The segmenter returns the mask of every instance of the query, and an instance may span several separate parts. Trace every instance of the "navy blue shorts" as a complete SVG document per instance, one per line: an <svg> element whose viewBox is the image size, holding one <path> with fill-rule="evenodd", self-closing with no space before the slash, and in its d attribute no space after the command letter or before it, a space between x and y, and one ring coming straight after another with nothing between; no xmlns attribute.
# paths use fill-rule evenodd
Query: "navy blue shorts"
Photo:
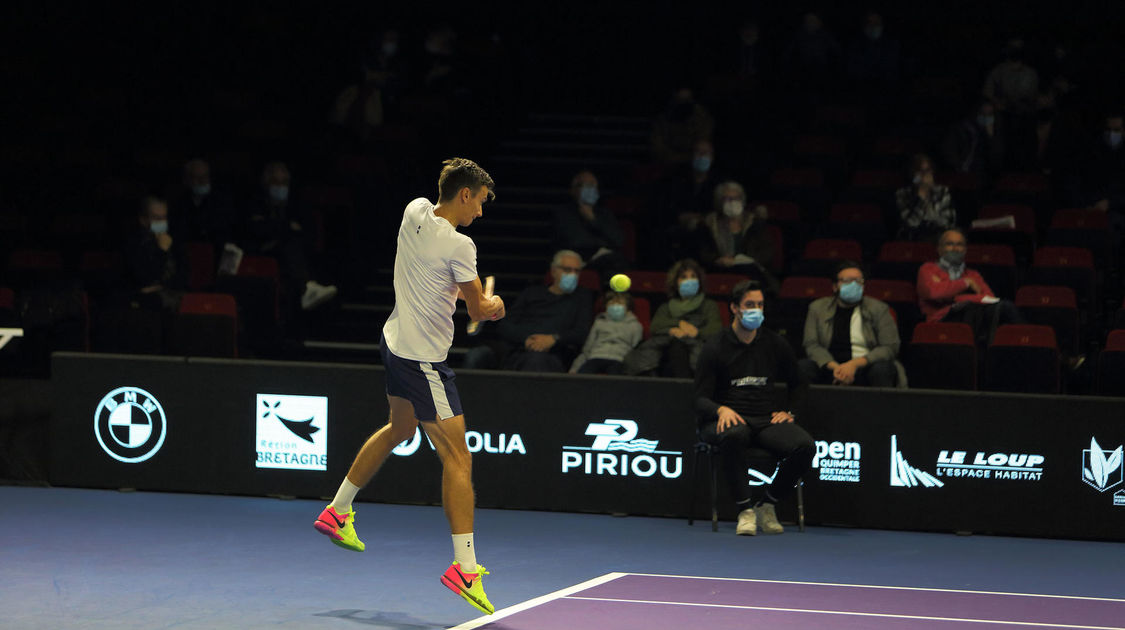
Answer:
<svg viewBox="0 0 1125 630"><path fill-rule="evenodd" d="M381 339L381 353L385 369L386 391L388 395L404 398L412 403L415 416L419 421L434 421L438 418L446 419L463 414L459 395L455 383L455 375L445 362L433 363L415 361L399 357L391 352L385 341Z"/></svg>

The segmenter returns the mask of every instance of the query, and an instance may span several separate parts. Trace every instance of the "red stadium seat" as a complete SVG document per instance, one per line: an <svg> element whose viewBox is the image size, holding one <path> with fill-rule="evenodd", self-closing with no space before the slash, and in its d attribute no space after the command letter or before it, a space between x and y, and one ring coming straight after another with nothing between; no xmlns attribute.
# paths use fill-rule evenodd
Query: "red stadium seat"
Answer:
<svg viewBox="0 0 1125 630"><path fill-rule="evenodd" d="M179 312L173 322L169 343L171 352L188 356L237 357L237 340L238 318L236 301L232 295L211 293L186 293L180 303Z"/></svg>
<svg viewBox="0 0 1125 630"><path fill-rule="evenodd" d="M977 352L971 327L966 323L922 322L914 327L911 342L906 353L906 365L911 387L916 388L975 390L977 386Z"/></svg>
<svg viewBox="0 0 1125 630"><path fill-rule="evenodd" d="M1097 276L1093 256L1089 249L1081 248L1045 246L1035 250L1032 266L1028 269L1027 282L1033 284L1070 287L1074 290L1080 307L1092 312L1097 306L1097 294L1096 290Z"/></svg>
<svg viewBox="0 0 1125 630"><path fill-rule="evenodd" d="M1060 357L1054 330L1048 326L1025 324L1006 324L998 327L986 354L986 385L988 389L999 391L1057 394L1060 390Z"/></svg>
<svg viewBox="0 0 1125 630"><path fill-rule="evenodd" d="M1061 350L1070 357L1079 354L1080 343L1079 324L1080 318L1074 291L1067 287L1025 285L1017 291L1015 303L1029 323L1050 326L1055 332Z"/></svg>
<svg viewBox="0 0 1125 630"><path fill-rule="evenodd" d="M1105 346L1098 357L1096 390L1098 394L1110 396L1125 396L1125 330L1113 330L1108 333Z"/></svg>

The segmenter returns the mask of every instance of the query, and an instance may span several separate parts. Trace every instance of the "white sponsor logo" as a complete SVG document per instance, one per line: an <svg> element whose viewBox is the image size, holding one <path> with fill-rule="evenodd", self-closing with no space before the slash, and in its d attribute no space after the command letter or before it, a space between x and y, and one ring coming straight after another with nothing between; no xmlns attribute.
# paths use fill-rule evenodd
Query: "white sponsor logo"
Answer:
<svg viewBox="0 0 1125 630"><path fill-rule="evenodd" d="M1123 475L1122 456L1123 448L1120 444L1114 451L1103 450L1093 436L1092 436L1089 449L1083 449L1082 462L1082 481L1101 492L1106 491L1115 487L1123 482Z"/></svg>
<svg viewBox="0 0 1125 630"><path fill-rule="evenodd" d="M593 474L598 475L651 477L658 472L665 478L678 478L682 472L682 451L657 451L658 440L637 439L638 425L634 420L607 419L602 422L594 422L589 424L585 434L595 438L590 446L563 446L562 461L562 473L578 469L588 475Z"/></svg>
<svg viewBox="0 0 1125 630"><path fill-rule="evenodd" d="M139 463L147 460L157 453L162 446L166 437L167 421L162 406L152 394L140 388L127 386L115 389L105 395L96 408L94 416L94 431L98 442L104 451L113 458L124 463Z"/></svg>
<svg viewBox="0 0 1125 630"><path fill-rule="evenodd" d="M497 454L506 454L517 453L526 455L526 449L519 433L509 436L501 432L497 437L487 432L466 431L465 437L468 450L472 453L483 452ZM410 456L417 451L422 441L424 432L417 427L413 437L398 444L392 451L395 455L404 456ZM431 450L435 450L427 435L425 440Z"/></svg>
<svg viewBox="0 0 1125 630"><path fill-rule="evenodd" d="M861 445L856 442L839 442L815 441L816 451L811 467L819 470L819 479L823 481L859 483L860 477Z"/></svg>
<svg viewBox="0 0 1125 630"><path fill-rule="evenodd" d="M936 476L943 477L1009 480L1026 480L1037 481L1041 480L1045 459L1043 455L1016 453L990 453L978 451L970 459L968 451L953 451L941 450L938 457Z"/></svg>
<svg viewBox="0 0 1125 630"><path fill-rule="evenodd" d="M1120 490L1113 495L1113 504L1116 506L1125 506L1125 490Z"/></svg>
<svg viewBox="0 0 1125 630"><path fill-rule="evenodd" d="M891 457L890 486L895 487L915 487L920 485L926 487L943 487L944 483L925 471L915 468L909 464L897 447L897 435L891 435Z"/></svg>
<svg viewBox="0 0 1125 630"><path fill-rule="evenodd" d="M327 468L328 397L314 396L271 394L256 394L256 468L325 471Z"/></svg>

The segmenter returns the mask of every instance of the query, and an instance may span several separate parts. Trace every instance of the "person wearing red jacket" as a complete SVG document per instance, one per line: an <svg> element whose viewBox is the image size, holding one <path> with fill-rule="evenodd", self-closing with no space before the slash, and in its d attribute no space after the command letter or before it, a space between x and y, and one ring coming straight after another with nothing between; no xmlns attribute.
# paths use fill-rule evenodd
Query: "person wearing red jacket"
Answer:
<svg viewBox="0 0 1125 630"><path fill-rule="evenodd" d="M973 328L979 342L988 343L998 325L1004 323L1025 323L1024 319L1012 302L997 297L979 272L968 268L964 262L967 244L964 233L957 229L950 229L941 234L937 248L939 256L938 261L925 263L918 269L917 290L920 310L928 322L944 321L969 323Z"/></svg>

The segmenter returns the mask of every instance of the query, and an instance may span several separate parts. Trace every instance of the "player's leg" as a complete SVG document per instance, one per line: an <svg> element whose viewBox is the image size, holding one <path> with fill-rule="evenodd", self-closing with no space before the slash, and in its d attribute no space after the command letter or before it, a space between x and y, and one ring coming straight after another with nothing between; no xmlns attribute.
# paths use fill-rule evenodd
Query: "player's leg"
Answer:
<svg viewBox="0 0 1125 630"><path fill-rule="evenodd" d="M782 533L783 529L776 517L775 504L786 497L793 489L801 476L811 468L811 463L815 453L815 444L810 434L796 423L780 423L767 425L755 435L755 442L779 458L778 470L773 481L755 501L755 511L759 527L766 533Z"/></svg>
<svg viewBox="0 0 1125 630"><path fill-rule="evenodd" d="M443 464L443 481L442 485L443 507L450 525L454 549L454 562L441 578L441 582L483 612L491 614L495 611L483 589L482 575L489 572L476 561L473 534L474 498L472 483L471 456L466 445L464 415L460 415L421 424Z"/></svg>
<svg viewBox="0 0 1125 630"><path fill-rule="evenodd" d="M341 484L334 499L322 512L313 526L338 546L355 551L363 551L366 545L359 539L354 527L355 513L352 503L358 491L370 481L389 455L394 446L413 435L417 426L412 403L405 398L387 395L391 416L388 423L375 432L359 450L347 475Z"/></svg>
<svg viewBox="0 0 1125 630"><path fill-rule="evenodd" d="M361 488L372 479L396 445L412 437L418 425L412 403L404 398L387 394L388 403L390 410L390 417L387 423L368 438L357 454L347 475L347 481ZM350 506L350 497L347 502Z"/></svg>
<svg viewBox="0 0 1125 630"><path fill-rule="evenodd" d="M423 422L422 426L434 447L443 465L442 493L443 507L451 528L451 533L455 535L471 533L473 528L474 497L471 478L471 455L468 450L465 438L465 423L463 414L435 422Z"/></svg>

